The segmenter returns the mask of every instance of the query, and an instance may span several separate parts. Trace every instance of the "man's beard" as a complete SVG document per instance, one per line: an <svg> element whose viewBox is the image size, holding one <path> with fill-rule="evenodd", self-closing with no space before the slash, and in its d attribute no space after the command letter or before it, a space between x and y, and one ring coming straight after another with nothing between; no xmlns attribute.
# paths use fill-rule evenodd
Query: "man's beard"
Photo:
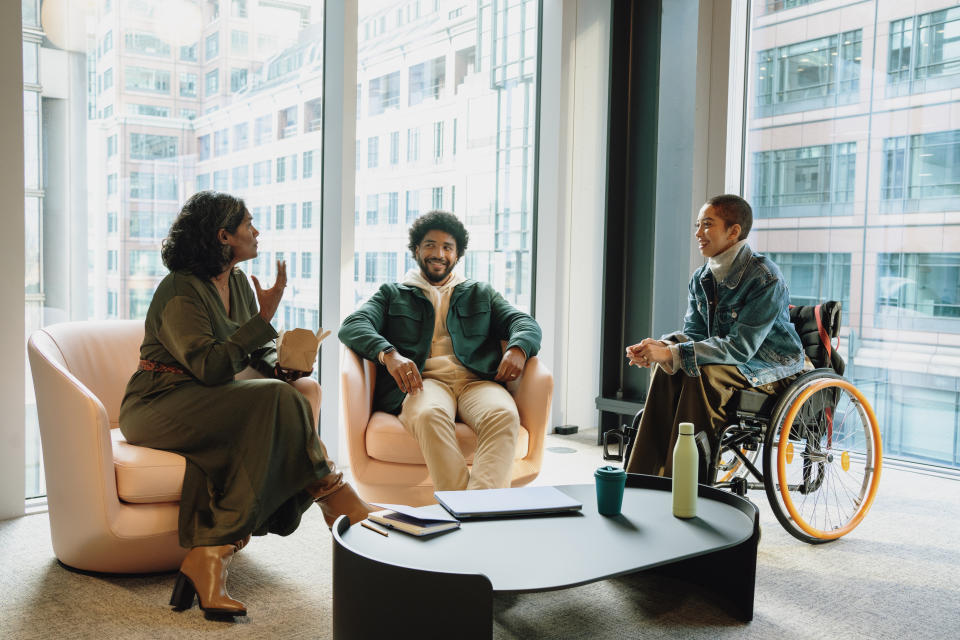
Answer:
<svg viewBox="0 0 960 640"><path fill-rule="evenodd" d="M452 264L448 264L446 269L441 274L433 274L428 268L427 260L419 259L418 264L421 270L422 275L433 284L437 284L442 282L449 276L456 264L455 262Z"/></svg>

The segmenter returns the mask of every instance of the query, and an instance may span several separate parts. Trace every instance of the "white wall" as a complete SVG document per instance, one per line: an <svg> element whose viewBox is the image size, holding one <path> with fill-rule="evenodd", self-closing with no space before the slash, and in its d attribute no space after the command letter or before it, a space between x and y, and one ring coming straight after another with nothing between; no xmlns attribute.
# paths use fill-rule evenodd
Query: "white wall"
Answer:
<svg viewBox="0 0 960 640"><path fill-rule="evenodd" d="M584 429L597 426L598 414L594 403L599 389L600 346L606 170L606 153L610 41L609 37L610 3L587 0L546 0L544 4L540 131L536 315L544 331L543 358L555 375L552 425L572 424Z"/></svg>
<svg viewBox="0 0 960 640"><path fill-rule="evenodd" d="M3 231L0 235L0 299L7 303L0 305L0 353L5 354L0 360L0 404L3 408L3 418L0 422L0 519L18 516L24 512L25 478L25 380L24 261L24 172L22 44L20 2L1 2L0 7L0 123L0 149L7 150L4 170L0 172L0 217Z"/></svg>

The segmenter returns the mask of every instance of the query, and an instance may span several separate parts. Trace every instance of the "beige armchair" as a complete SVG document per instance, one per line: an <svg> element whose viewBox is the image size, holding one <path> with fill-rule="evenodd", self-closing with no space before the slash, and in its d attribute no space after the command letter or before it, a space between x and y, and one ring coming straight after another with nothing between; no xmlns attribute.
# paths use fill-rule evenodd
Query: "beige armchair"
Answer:
<svg viewBox="0 0 960 640"><path fill-rule="evenodd" d="M55 555L64 565L81 570L117 573L140 573L176 570L187 550L178 545L178 515L185 460L177 454L127 444L118 428L118 412L126 384L137 366L143 333L143 321L123 320L100 322L71 322L53 325L35 332L27 343L38 409L52 541Z"/></svg>
<svg viewBox="0 0 960 640"><path fill-rule="evenodd" d="M418 443L405 430L396 416L380 411L372 412L373 391L377 365L345 347L341 373L341 387L348 453L353 480L361 496L368 501L419 506L435 502L433 495L434 488ZM521 423L513 469L512 486L523 486L535 479L541 469L545 436L552 398L553 376L537 357L528 358L521 379L507 386L516 401ZM474 431L459 421L456 426L457 437L468 464L472 463L477 444Z"/></svg>

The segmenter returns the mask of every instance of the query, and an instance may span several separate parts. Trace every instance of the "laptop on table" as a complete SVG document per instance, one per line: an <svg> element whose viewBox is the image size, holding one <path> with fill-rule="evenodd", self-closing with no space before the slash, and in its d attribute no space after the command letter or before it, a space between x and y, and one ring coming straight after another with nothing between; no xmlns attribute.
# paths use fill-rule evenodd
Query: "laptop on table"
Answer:
<svg viewBox="0 0 960 640"><path fill-rule="evenodd" d="M438 502L452 515L459 519L545 514L578 511L582 509L582 503L553 486L538 486L497 489L451 491L435 491L434 495Z"/></svg>

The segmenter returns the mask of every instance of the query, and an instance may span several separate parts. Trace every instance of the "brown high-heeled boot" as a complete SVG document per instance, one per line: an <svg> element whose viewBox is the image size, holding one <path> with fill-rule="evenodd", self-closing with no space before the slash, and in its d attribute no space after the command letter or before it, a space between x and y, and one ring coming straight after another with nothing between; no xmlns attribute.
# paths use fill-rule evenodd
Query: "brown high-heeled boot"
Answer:
<svg viewBox="0 0 960 640"><path fill-rule="evenodd" d="M192 608L195 595L199 600L200 608L205 612L233 616L245 616L247 612L244 604L231 598L226 590L227 567L237 549L237 544L215 546L201 546L192 548L183 560L170 602L176 611Z"/></svg>
<svg viewBox="0 0 960 640"><path fill-rule="evenodd" d="M340 515L347 515L352 525L358 523L366 518L368 514L378 510L370 506L357 494L349 483L343 481L342 472L337 471L333 463L328 461L331 472L317 483L307 488L308 492L314 497L315 501L320 507L328 527L332 528L335 521Z"/></svg>

